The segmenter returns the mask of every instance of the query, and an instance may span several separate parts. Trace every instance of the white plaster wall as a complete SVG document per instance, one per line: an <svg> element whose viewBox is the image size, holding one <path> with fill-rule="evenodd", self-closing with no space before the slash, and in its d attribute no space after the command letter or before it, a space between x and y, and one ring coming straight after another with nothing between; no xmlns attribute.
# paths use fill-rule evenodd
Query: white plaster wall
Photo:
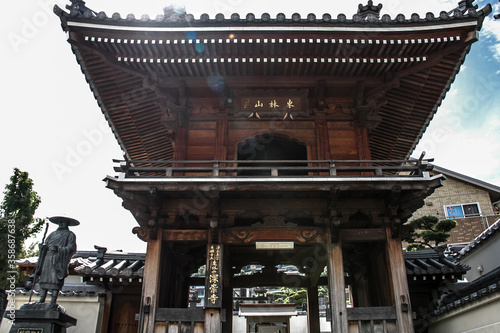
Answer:
<svg viewBox="0 0 500 333"><path fill-rule="evenodd" d="M474 251L459 261L462 263L470 266L472 270L469 270L465 276L467 281L471 282L480 277L495 269L500 266L500 256L495 254L500 254L500 232L496 232L493 236L481 244L478 248L473 250ZM477 268L481 266L482 268L482 273Z"/></svg>
<svg viewBox="0 0 500 333"><path fill-rule="evenodd" d="M66 329L68 333L97 333L96 329L99 317L99 313L100 305L98 296L86 297L87 296L77 297L71 297L59 296L58 300L58 304L65 308L67 312L67 314L77 319L77 326ZM18 309L23 304L28 302L29 298L28 296L16 295L15 298L9 297L8 310L11 306L13 300L15 303L15 308ZM12 325L9 319L4 318L0 327L0 333L8 333ZM37 301L38 297L33 297L31 301Z"/></svg>
<svg viewBox="0 0 500 333"><path fill-rule="evenodd" d="M441 317L430 325L428 332L431 333L500 333L500 294L498 293L491 296L480 298L480 302L476 302L471 305L464 306Z"/></svg>
<svg viewBox="0 0 500 333"><path fill-rule="evenodd" d="M308 332L307 323L307 315L301 315L299 316L294 316L290 317L290 329L289 333L304 333ZM246 333L246 317L233 316L233 328L232 333ZM330 332L331 328L330 323L326 321L326 317L320 317L320 328L321 332Z"/></svg>
<svg viewBox="0 0 500 333"><path fill-rule="evenodd" d="M244 317L237 316L233 316L233 325L232 332L235 333L246 333L246 318Z"/></svg>

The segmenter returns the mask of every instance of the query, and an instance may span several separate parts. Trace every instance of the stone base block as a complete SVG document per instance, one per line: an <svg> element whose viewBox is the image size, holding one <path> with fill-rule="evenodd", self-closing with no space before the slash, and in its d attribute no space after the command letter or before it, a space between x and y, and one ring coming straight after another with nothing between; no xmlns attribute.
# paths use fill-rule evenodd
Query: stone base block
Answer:
<svg viewBox="0 0 500 333"><path fill-rule="evenodd" d="M75 318L56 310L17 310L15 313L15 321L9 333L66 333L67 328L76 325L77 321Z"/></svg>

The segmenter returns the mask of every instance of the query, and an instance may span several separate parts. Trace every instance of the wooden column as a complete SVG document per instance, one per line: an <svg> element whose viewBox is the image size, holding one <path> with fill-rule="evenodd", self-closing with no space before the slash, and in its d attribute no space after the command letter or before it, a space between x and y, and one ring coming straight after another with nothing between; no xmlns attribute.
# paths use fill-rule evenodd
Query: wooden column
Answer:
<svg viewBox="0 0 500 333"><path fill-rule="evenodd" d="M141 305L140 311L139 332L144 333L153 333L155 326L155 318L158 301L158 297L160 290L161 260L162 254L162 237L163 233L160 227L157 232L156 239L148 239L147 249L144 270Z"/></svg>
<svg viewBox="0 0 500 333"><path fill-rule="evenodd" d="M330 158L329 136L328 129L328 125L326 120L322 119L316 120L317 155L319 160L329 160Z"/></svg>
<svg viewBox="0 0 500 333"><path fill-rule="evenodd" d="M205 283L205 333L222 333L222 317L221 313L222 303L222 289L223 285L222 283L223 275L222 277L223 252L224 250L222 244L207 244L207 259Z"/></svg>
<svg viewBox="0 0 500 333"><path fill-rule="evenodd" d="M227 158L227 119L218 119L216 125L216 129L215 140L216 144L215 149L215 154L214 159L217 160L226 160Z"/></svg>
<svg viewBox="0 0 500 333"><path fill-rule="evenodd" d="M179 127L176 132L176 137L174 149L174 154L173 159L176 160L185 160L186 158L187 145L188 133L188 129L185 127Z"/></svg>
<svg viewBox="0 0 500 333"><path fill-rule="evenodd" d="M318 292L318 288L317 284L310 284L307 289L307 310L308 320L309 332L320 332L320 324L319 309Z"/></svg>
<svg viewBox="0 0 500 333"><path fill-rule="evenodd" d="M403 333L413 333L414 331L411 306L409 295L409 290L407 280L405 263L400 238L392 238L391 234L391 230L388 226L386 229L387 241L387 260L389 268L389 273L392 287L394 294L394 299L396 311L398 332Z"/></svg>
<svg viewBox="0 0 500 333"><path fill-rule="evenodd" d="M345 285L343 263L341 243L330 243L328 246L328 278L331 319L331 329L332 333L341 333L348 332L347 309L345 295Z"/></svg>
<svg viewBox="0 0 500 333"><path fill-rule="evenodd" d="M358 122L356 120L355 125L355 129L356 141L358 149L358 155L360 160L371 160L371 151L370 151L368 135L367 128L364 126L360 126Z"/></svg>
<svg viewBox="0 0 500 333"><path fill-rule="evenodd" d="M218 333L222 332L221 314L220 309L205 309L205 324L204 322L205 327L204 332L207 333Z"/></svg>

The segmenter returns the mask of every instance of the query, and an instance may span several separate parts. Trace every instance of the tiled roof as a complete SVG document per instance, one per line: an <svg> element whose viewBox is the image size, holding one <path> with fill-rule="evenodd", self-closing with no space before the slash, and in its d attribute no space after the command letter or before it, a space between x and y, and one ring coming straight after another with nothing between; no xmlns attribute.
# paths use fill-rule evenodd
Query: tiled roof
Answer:
<svg viewBox="0 0 500 333"><path fill-rule="evenodd" d="M484 242L489 238L495 234L500 228L500 219L497 221L484 231L460 251L456 257L458 259L459 259L463 258L469 254L477 248Z"/></svg>
<svg viewBox="0 0 500 333"><path fill-rule="evenodd" d="M324 109L324 98L353 95L360 90L365 90L378 111L366 119L370 131L370 149L373 160L406 159L417 144L448 90L478 33L484 19L493 10L489 4L480 10L470 5L437 15L429 13L422 17L417 14L378 17L370 4L369 13L308 15L304 17L296 13L289 17L281 13L274 18L265 13L258 17L254 14L226 16L202 14L198 20L191 14L166 13L153 18L143 15L139 20L132 14L123 17L116 12L112 16L86 8L83 1L73 0L67 12L56 6L55 11L68 34L72 49L91 88L122 149L130 160L173 160L173 134L178 124L176 119L183 119L188 107L181 96L197 99L219 99L219 109L226 109L226 101L234 101L234 90L246 88L303 88L309 90L309 99L318 105L314 108ZM366 82L366 88L360 89L359 82ZM235 105L228 102L227 109L234 109ZM343 81L341 91L335 85ZM263 77L267 83L262 86Z"/></svg>
<svg viewBox="0 0 500 333"><path fill-rule="evenodd" d="M81 264L74 269L79 275L97 278L143 278L145 255L137 253L133 254L106 253L103 259L97 259L96 252L87 252L85 258L78 253L73 258ZM434 251L430 250L429 251L409 252L404 253L407 273L409 279L434 279L438 276L453 276L457 278L461 277L471 267L459 263L450 258L445 258Z"/></svg>
<svg viewBox="0 0 500 333"><path fill-rule="evenodd" d="M85 277L89 277L91 281L95 278L137 279L142 280L144 268L145 254L141 253L123 253L117 252L100 254L95 251L88 251L84 252L77 252L72 258L79 264L74 266L74 271L78 274Z"/></svg>
<svg viewBox="0 0 500 333"><path fill-rule="evenodd" d="M433 172L440 173L453 178L469 183L474 186L480 187L481 188L489 193L491 201L498 201L500 198L500 187L490 183L456 172L442 167L437 165L432 165L433 169Z"/></svg>
<svg viewBox="0 0 500 333"><path fill-rule="evenodd" d="M435 280L439 277L441 278L447 276L453 279L461 278L470 268L469 266L459 263L450 257L446 257L433 250L424 250L426 251L408 252L404 253L407 275L409 280Z"/></svg>
<svg viewBox="0 0 500 333"><path fill-rule="evenodd" d="M348 14L340 13L335 17L328 13L318 16L311 12L304 18L298 12L289 17L280 12L274 19L268 13L264 13L259 17L253 13L242 15L235 13L226 18L221 12L212 17L205 13L197 19L191 14L171 10L152 18L148 15L142 15L139 19L133 14L122 16L118 11L109 16L104 11L97 12L87 7L80 1L75 1L73 5L66 7L70 13L64 11L56 5L53 10L57 15L68 18L76 18L84 20L92 20L96 22L109 23L121 25L160 26L172 26L225 25L235 26L240 25L288 25L297 24L320 25L339 25L376 24L381 25L417 24L435 23L441 21L457 20L484 15L488 15L491 11L491 5L477 11L477 6L470 6L458 7L449 11L441 11L437 16L429 11L423 18L416 12L407 17L403 14L399 14L392 18L388 13L381 16L374 14L364 15L360 13Z"/></svg>
<svg viewBox="0 0 500 333"><path fill-rule="evenodd" d="M80 297L87 296L97 296L105 293L106 291L104 287L98 285L76 284L64 284L62 288L59 293L60 296L67 296L65 297L73 296ZM24 288L15 288L15 295L24 295L29 296L30 291ZM33 292L33 297L36 297L40 295L40 290L37 284Z"/></svg>
<svg viewBox="0 0 500 333"><path fill-rule="evenodd" d="M457 284L457 289L448 293L443 295L439 301L437 309L433 313L433 315L439 315L473 302L478 300L484 297L500 291L500 267L495 270L487 274L471 283L465 283Z"/></svg>
<svg viewBox="0 0 500 333"><path fill-rule="evenodd" d="M95 251L79 251L72 258L71 265L76 273L91 280L104 278L129 279L137 279L142 280L144 271L145 253L123 253L117 252L105 253L100 255ZM409 252L404 253L405 262L408 279L415 280L431 280L445 276L454 279L459 278L468 271L470 267L455 261L454 259L440 255L435 250L425 250L427 251ZM36 264L36 258L30 258L22 262L18 262L25 265Z"/></svg>

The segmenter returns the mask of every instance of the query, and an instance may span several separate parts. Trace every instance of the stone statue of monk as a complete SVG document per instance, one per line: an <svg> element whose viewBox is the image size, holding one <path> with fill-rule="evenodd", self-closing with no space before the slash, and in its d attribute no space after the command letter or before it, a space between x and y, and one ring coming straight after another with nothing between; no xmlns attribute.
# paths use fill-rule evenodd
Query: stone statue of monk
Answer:
<svg viewBox="0 0 500 333"><path fill-rule="evenodd" d="M68 269L69 263L73 255L76 251L76 235L68 229L68 226L75 226L80 224L77 220L65 217L58 216L49 218L51 222L59 225L58 229L51 233L40 247L40 254L35 274L39 275L39 283L41 290L39 303L45 303L48 290L52 290L52 297L50 303L51 307L57 308L57 300L58 294L64 284L64 280L68 274Z"/></svg>

